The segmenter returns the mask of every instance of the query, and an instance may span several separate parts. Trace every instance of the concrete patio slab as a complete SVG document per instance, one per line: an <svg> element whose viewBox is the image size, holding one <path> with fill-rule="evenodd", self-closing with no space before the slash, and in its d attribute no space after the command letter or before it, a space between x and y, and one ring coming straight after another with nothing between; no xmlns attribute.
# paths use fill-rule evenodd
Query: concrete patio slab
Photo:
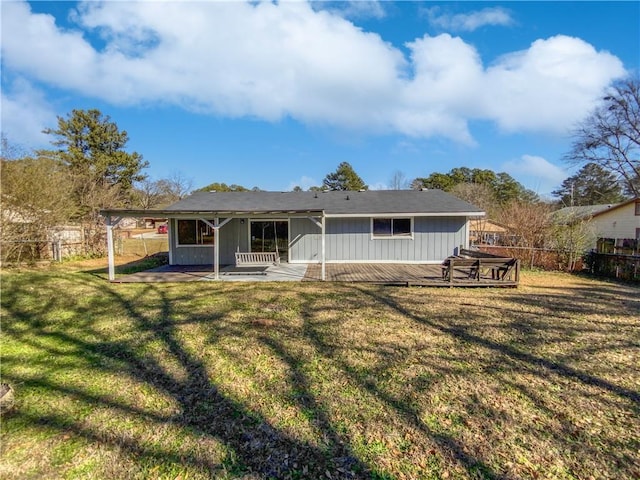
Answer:
<svg viewBox="0 0 640 480"><path fill-rule="evenodd" d="M214 281L213 265L185 266L166 265L156 268L115 278L114 283L159 283L205 281ZM275 281L279 282L286 281L302 281L305 276L307 268L307 264L284 264L259 267L238 267L231 265L220 268L220 281L235 281L256 282Z"/></svg>

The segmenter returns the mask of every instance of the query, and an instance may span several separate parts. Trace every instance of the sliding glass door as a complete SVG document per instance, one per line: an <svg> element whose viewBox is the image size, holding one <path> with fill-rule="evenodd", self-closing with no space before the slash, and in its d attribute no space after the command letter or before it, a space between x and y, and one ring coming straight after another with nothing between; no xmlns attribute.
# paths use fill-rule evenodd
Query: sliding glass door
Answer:
<svg viewBox="0 0 640 480"><path fill-rule="evenodd" d="M250 238L251 252L278 252L282 262L288 261L288 248L289 226L287 220L266 220L264 221L251 221L250 228Z"/></svg>

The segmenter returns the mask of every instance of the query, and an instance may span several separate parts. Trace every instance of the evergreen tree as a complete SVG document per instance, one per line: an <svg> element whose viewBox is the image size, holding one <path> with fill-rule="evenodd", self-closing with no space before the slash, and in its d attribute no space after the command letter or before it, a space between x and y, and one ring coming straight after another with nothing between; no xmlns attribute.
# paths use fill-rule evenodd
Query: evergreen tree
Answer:
<svg viewBox="0 0 640 480"><path fill-rule="evenodd" d="M439 189L444 191L451 192L459 185L469 184L482 185L490 188L497 203L502 205L515 200L527 202L537 202L539 199L536 193L527 189L508 174L504 172L496 173L491 170L485 169L470 169L466 167L453 168L450 172L444 174L435 172L424 178L416 178L411 184L414 189L424 188L433 189Z"/></svg>
<svg viewBox="0 0 640 480"><path fill-rule="evenodd" d="M624 198L622 192L622 188L615 175L598 164L593 162L587 164L576 173L563 181L559 189L552 192L552 195L559 197L560 204L564 206L580 206L617 203L621 202Z"/></svg>
<svg viewBox="0 0 640 480"><path fill-rule="evenodd" d="M84 237L87 253L101 253L104 248L104 230L99 213L100 209L126 206L131 203L134 183L141 181L146 177L141 171L149 165L142 160L142 156L136 152L128 153L125 149L129 139L126 131L120 131L116 124L96 109L89 110L73 110L66 118L58 117L58 125L56 129L47 129L43 132L56 138L50 142L59 149L51 151L41 151L39 155L54 159L68 169L72 181L71 196L77 208L75 219L81 222L84 228Z"/></svg>
<svg viewBox="0 0 640 480"><path fill-rule="evenodd" d="M241 185L234 184L228 185L224 183L215 182L196 190L198 192L212 192L210 191L219 192L246 192L251 190ZM261 191L257 187L253 187L252 191Z"/></svg>
<svg viewBox="0 0 640 480"><path fill-rule="evenodd" d="M336 171L327 175L323 181L323 185L326 189L335 191L338 190L344 191L346 190L351 191L368 190L368 186L364 182L360 176L359 177L350 164L346 162L342 162L338 167Z"/></svg>
<svg viewBox="0 0 640 480"><path fill-rule="evenodd" d="M124 150L129 139L126 131L120 131L116 123L111 121L109 116L104 116L98 109L84 110L74 110L66 118L58 117L58 129L45 129L44 133L52 135L56 138L52 143L58 150L52 153L60 160L69 167L72 175L103 186L118 186L124 193L132 188L133 182L142 180L146 177L141 173L148 165L137 152L129 153Z"/></svg>

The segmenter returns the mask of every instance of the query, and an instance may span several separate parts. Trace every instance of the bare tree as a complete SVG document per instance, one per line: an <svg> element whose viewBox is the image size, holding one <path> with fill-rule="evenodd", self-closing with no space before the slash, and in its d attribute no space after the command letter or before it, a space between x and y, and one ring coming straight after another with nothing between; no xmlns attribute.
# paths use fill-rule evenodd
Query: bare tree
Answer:
<svg viewBox="0 0 640 480"><path fill-rule="evenodd" d="M550 214L551 210L551 206L543 203L533 203L518 201L511 201L500 210L499 221L508 227L509 232L512 236L514 246L528 248L530 252L530 265L533 267L536 248L542 248L546 246L547 241L551 224Z"/></svg>
<svg viewBox="0 0 640 480"><path fill-rule="evenodd" d="M145 209L162 208L178 201L187 196L192 191L192 180L185 177L179 172L173 172L169 178L156 180L144 179L136 184L132 197L133 203L140 208Z"/></svg>
<svg viewBox="0 0 640 480"><path fill-rule="evenodd" d="M174 172L166 179L160 180L162 192L166 198L165 199L168 203L172 203L182 199L191 193L193 186L193 180L184 176L181 172Z"/></svg>
<svg viewBox="0 0 640 480"><path fill-rule="evenodd" d="M389 186L391 190L404 190L409 189L410 183L407 178L405 174L400 170L396 170L393 174L390 180L390 184Z"/></svg>
<svg viewBox="0 0 640 480"><path fill-rule="evenodd" d="M28 156L28 152L20 145L10 141L3 132L0 136L0 145L1 149L0 156L3 160L14 160L26 157Z"/></svg>
<svg viewBox="0 0 640 480"><path fill-rule="evenodd" d="M480 208L485 211L486 215L475 220L474 225L479 238L484 238L484 234L486 233L489 219L493 219L499 208L499 203L492 189L489 185L477 183L462 183L453 187L450 193L455 196L472 204Z"/></svg>
<svg viewBox="0 0 640 480"><path fill-rule="evenodd" d="M132 194L132 201L135 206L140 208L146 210L158 207L162 202L162 192L158 181L153 181L149 179L145 179L137 183Z"/></svg>
<svg viewBox="0 0 640 480"><path fill-rule="evenodd" d="M553 243L553 247L558 254L559 258L562 263L560 267L564 268L569 271L573 271L578 261L587 250L594 244L597 237L594 227L588 219L578 214L576 210L570 209L564 209L553 214L553 224L551 230L551 238Z"/></svg>
<svg viewBox="0 0 640 480"><path fill-rule="evenodd" d="M621 82L614 86L610 93L604 97L601 105L579 125L574 133L574 140L571 151L565 156L571 163L582 164L594 163L613 173L624 183L626 191L635 196L640 196L640 161L639 157L640 145L640 78L634 77Z"/></svg>
<svg viewBox="0 0 640 480"><path fill-rule="evenodd" d="M67 224L77 209L69 195L73 185L67 168L52 159L40 157L25 157L11 160L3 158L1 162L2 172L0 178L2 205L0 217L0 237L2 241L2 258L14 261L41 258L41 249L47 246L58 226Z"/></svg>
<svg viewBox="0 0 640 480"><path fill-rule="evenodd" d="M492 188L489 185L476 183L462 183L455 186L451 189L450 193L459 198L479 207L486 212L488 216L492 217L500 206Z"/></svg>

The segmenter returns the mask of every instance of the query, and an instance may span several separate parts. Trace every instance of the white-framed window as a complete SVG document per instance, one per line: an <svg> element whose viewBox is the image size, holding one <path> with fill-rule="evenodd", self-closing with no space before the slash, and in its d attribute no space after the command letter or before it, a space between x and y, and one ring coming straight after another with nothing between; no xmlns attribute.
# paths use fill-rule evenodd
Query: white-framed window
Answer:
<svg viewBox="0 0 640 480"><path fill-rule="evenodd" d="M177 219L177 246L209 246L214 244L214 233L213 228L203 221L194 219Z"/></svg>
<svg viewBox="0 0 640 480"><path fill-rule="evenodd" d="M371 226L372 238L398 238L413 239L413 218L409 217L380 217L371 219Z"/></svg>

